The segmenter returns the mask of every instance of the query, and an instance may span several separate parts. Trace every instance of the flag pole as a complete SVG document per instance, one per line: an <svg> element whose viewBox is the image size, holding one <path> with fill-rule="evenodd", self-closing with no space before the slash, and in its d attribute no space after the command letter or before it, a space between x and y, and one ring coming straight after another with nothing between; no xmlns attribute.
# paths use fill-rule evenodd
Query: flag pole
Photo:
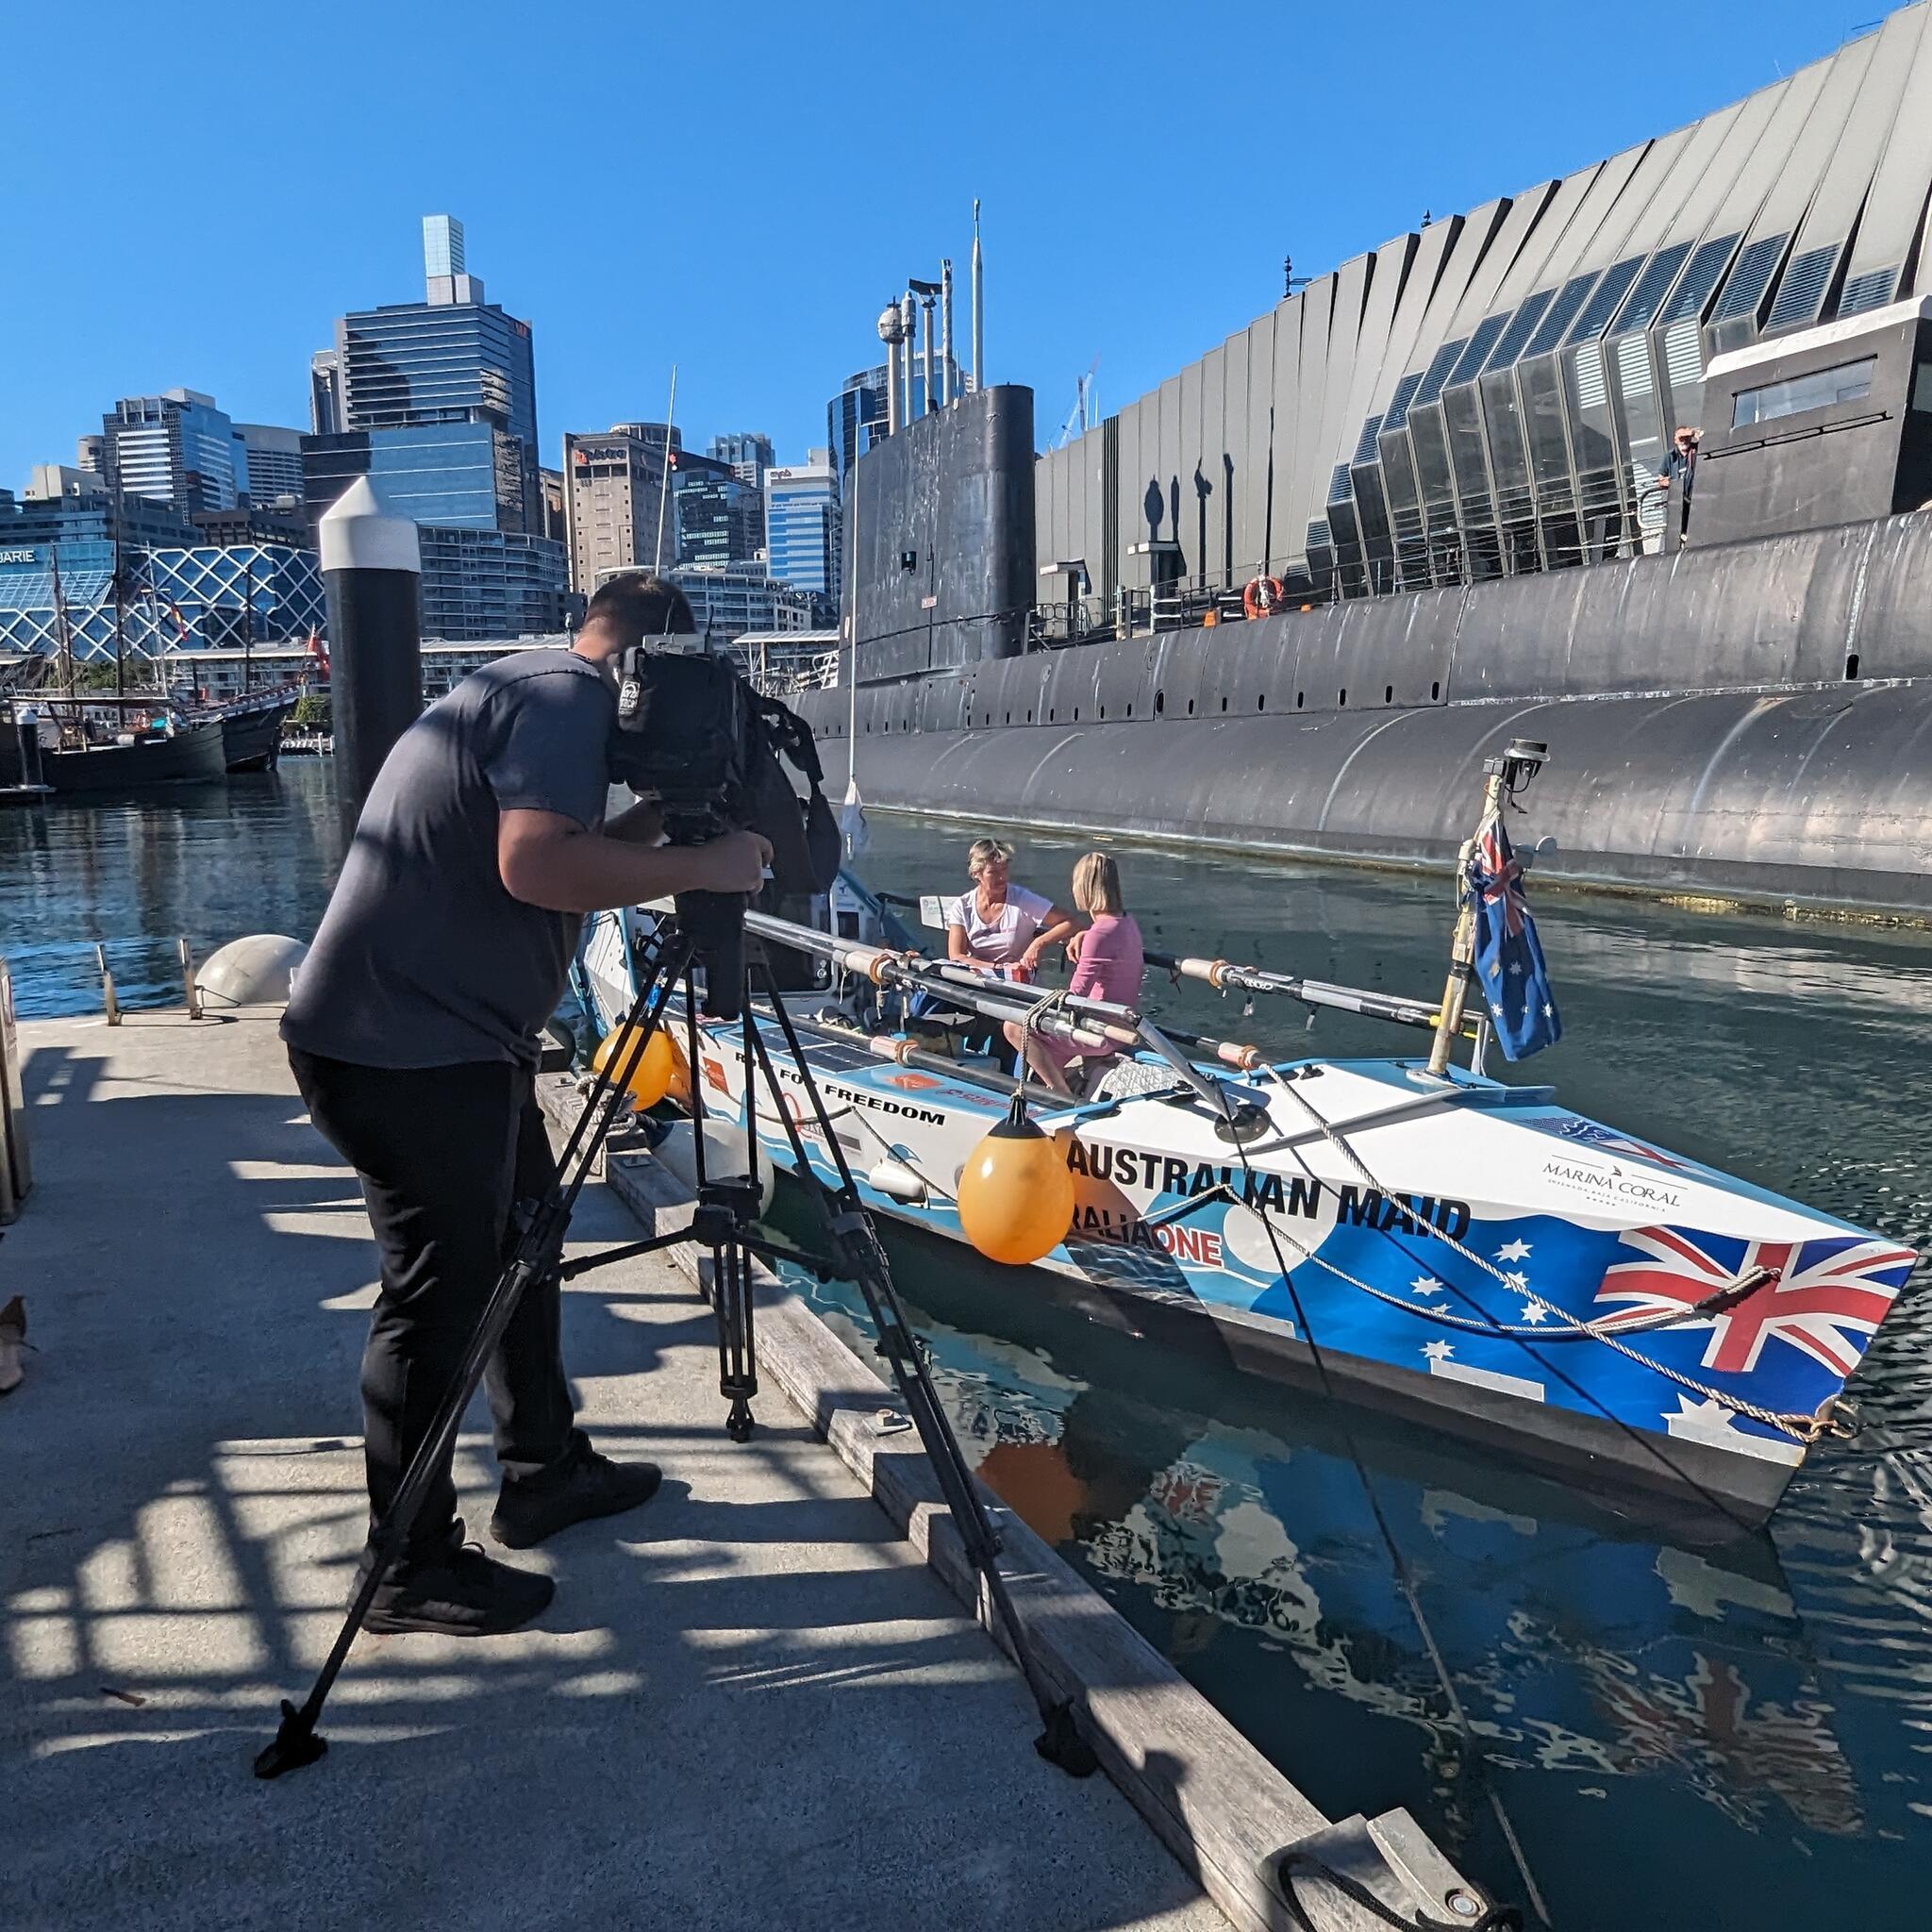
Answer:
<svg viewBox="0 0 1932 1932"><path fill-rule="evenodd" d="M1491 817L1499 817L1506 799L1513 799L1548 759L1548 746L1538 741L1513 738L1505 750L1485 759L1482 811L1473 831L1460 846L1457 862L1458 910L1452 940L1452 958L1427 1068L1428 1074L1441 1078L1447 1071L1454 1042L1461 1029L1467 992L1474 975L1476 937L1475 896L1469 880L1484 828Z"/></svg>

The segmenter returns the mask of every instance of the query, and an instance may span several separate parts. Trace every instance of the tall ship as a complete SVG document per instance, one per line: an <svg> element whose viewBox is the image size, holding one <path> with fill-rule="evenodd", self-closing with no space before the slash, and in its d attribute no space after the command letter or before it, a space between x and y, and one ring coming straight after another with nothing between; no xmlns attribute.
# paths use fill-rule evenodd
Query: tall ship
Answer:
<svg viewBox="0 0 1932 1932"><path fill-rule="evenodd" d="M974 382L916 384L911 296L887 336L891 420L845 477L845 619L836 687L799 698L834 775L847 770L867 805L1295 856L1439 867L1457 849L1460 804L1486 758L1517 736L1546 742L1543 875L1677 896L1923 920L1932 903L1932 7L1922 0L1753 95L1598 162L1402 234L1307 284L1150 392L1040 455L1030 391L983 383L975 273Z"/></svg>

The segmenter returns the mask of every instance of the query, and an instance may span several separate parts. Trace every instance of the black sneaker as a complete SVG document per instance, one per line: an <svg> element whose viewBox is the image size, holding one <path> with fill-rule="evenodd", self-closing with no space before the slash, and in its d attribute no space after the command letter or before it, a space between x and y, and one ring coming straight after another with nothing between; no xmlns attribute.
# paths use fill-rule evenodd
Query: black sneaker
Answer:
<svg viewBox="0 0 1932 1932"><path fill-rule="evenodd" d="M427 1632L455 1636L483 1636L507 1633L530 1622L543 1611L556 1592L552 1578L518 1570L491 1559L476 1545L463 1543L461 1521L456 1523L448 1547L426 1557L406 1559L395 1566L375 1591L364 1627L378 1634Z"/></svg>
<svg viewBox="0 0 1932 1932"><path fill-rule="evenodd" d="M491 1525L491 1536L501 1544L515 1549L529 1548L574 1524L627 1511L647 1502L658 1491L661 1470L650 1462L618 1463L596 1453L579 1431L566 1458L532 1479L504 1481Z"/></svg>

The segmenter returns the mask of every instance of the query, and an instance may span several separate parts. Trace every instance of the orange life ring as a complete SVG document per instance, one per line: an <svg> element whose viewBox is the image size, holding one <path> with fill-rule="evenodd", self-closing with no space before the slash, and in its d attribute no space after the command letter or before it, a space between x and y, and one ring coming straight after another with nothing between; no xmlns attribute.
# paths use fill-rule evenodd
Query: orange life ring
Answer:
<svg viewBox="0 0 1932 1932"><path fill-rule="evenodd" d="M1286 591L1281 580L1271 575L1258 576L1248 583L1242 593L1243 611L1246 618L1253 620L1267 616L1285 604Z"/></svg>

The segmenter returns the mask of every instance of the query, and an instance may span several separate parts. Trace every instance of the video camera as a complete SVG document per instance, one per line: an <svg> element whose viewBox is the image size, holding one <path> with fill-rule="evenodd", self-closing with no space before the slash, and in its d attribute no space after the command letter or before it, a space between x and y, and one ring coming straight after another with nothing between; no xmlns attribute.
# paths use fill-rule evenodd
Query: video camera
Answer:
<svg viewBox="0 0 1932 1932"><path fill-rule="evenodd" d="M841 838L822 791L823 772L808 727L781 701L758 694L731 664L707 654L669 652L641 643L623 652L618 665L618 716L608 752L611 777L640 793L658 797L669 842L679 847L707 842L733 830L754 830L772 845L771 879L758 899L766 909L796 916L801 902L829 890L838 871ZM719 1020L738 1017L743 986L742 894L680 893L676 909L705 969L705 1013ZM781 756L807 780L808 795L801 801L780 764Z"/></svg>

